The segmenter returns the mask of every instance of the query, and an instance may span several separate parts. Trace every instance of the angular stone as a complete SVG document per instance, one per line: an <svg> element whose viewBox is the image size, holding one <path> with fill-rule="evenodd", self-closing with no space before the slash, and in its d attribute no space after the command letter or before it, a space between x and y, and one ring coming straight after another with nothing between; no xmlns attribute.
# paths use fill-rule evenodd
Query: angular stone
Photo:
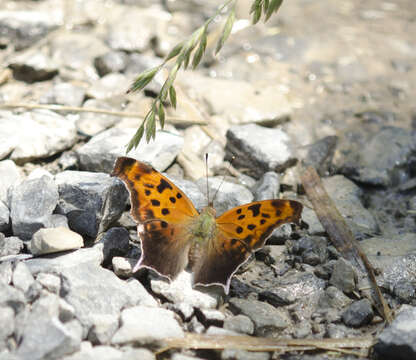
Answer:
<svg viewBox="0 0 416 360"><path fill-rule="evenodd" d="M367 299L364 299L357 301L348 306L342 315L343 322L348 326L358 327L369 324L373 318L374 314L370 301Z"/></svg>
<svg viewBox="0 0 416 360"><path fill-rule="evenodd" d="M40 272L46 272L59 273L62 269L81 266L83 264L90 264L94 266L99 266L103 260L102 246L98 246L100 247L85 248L63 255L50 254L43 257L35 258L26 261L26 264L29 268L32 274L36 274Z"/></svg>
<svg viewBox="0 0 416 360"><path fill-rule="evenodd" d="M84 236L95 238L97 234L106 230L110 224L120 216L125 207L125 204L128 194L122 183L111 178L108 174L72 171L65 171L56 175L55 180L58 186L59 196L59 211L67 216L70 228L74 231Z"/></svg>
<svg viewBox="0 0 416 360"><path fill-rule="evenodd" d="M132 342L137 342L143 344L153 343L168 337L183 337L184 335L183 331L174 317L174 313L166 309L137 306L123 310L121 314L121 326L112 339L112 344L122 344Z"/></svg>
<svg viewBox="0 0 416 360"><path fill-rule="evenodd" d="M95 344L108 344L119 326L119 314L101 314L93 316L93 324L88 334L88 340Z"/></svg>
<svg viewBox="0 0 416 360"><path fill-rule="evenodd" d="M379 358L383 360L395 359L400 360L411 360L415 359L416 355L416 307L406 305L402 307L400 312L393 321L390 326L386 327L378 337L378 342L375 344L374 349Z"/></svg>
<svg viewBox="0 0 416 360"><path fill-rule="evenodd" d="M12 223L13 234L23 239L30 239L35 232L41 228L50 226L51 220L51 216L58 202L58 189L54 181L45 176L38 179L26 180L15 187L11 189L10 202L10 215Z"/></svg>
<svg viewBox="0 0 416 360"><path fill-rule="evenodd" d="M89 142L82 146L77 150L80 161L80 169L88 171L99 171L111 173L116 159L121 156L125 156L125 147L137 131L137 129L131 128L114 128L105 131L93 137ZM178 154L183 145L183 137L181 136L159 130L155 140L149 143L142 142L138 148L131 151L129 156L139 160L151 163L154 168L159 171L163 171L171 164Z"/></svg>
<svg viewBox="0 0 416 360"><path fill-rule="evenodd" d="M340 258L335 264L333 272L331 277L329 281L330 284L336 287L340 290L346 293L351 293L355 289L356 285L356 275L355 271L353 267L346 259Z"/></svg>
<svg viewBox="0 0 416 360"><path fill-rule="evenodd" d="M36 277L37 282L39 282L44 288L50 292L58 295L61 287L61 281L60 277L54 274L48 273L38 273Z"/></svg>
<svg viewBox="0 0 416 360"><path fill-rule="evenodd" d="M109 73L118 72L122 72L126 68L128 61L128 57L125 52L119 51L111 51L107 53L97 57L94 60L94 64L96 68L99 75L103 76Z"/></svg>
<svg viewBox="0 0 416 360"><path fill-rule="evenodd" d="M129 235L128 231L124 228L120 227L113 227L107 231L100 237L99 242L103 244L104 261L103 264L105 266L111 264L113 257L118 256L123 256L128 252L129 248Z"/></svg>
<svg viewBox="0 0 416 360"><path fill-rule="evenodd" d="M253 194L245 186L228 181L223 181L223 177L217 176L219 177L212 177L208 178L208 184L210 196L212 196L218 191L214 200L214 207L216 210L216 215L218 216L230 209L236 206L248 203L253 201ZM202 178L196 182L202 193L206 195L206 189L207 185L206 182L206 178Z"/></svg>
<svg viewBox="0 0 416 360"><path fill-rule="evenodd" d="M16 314L23 309L25 305L26 301L23 292L9 285L0 282L0 306L7 306L12 307Z"/></svg>
<svg viewBox="0 0 416 360"><path fill-rule="evenodd" d="M14 161L10 160L4 160L0 162L0 201L7 205L8 203L8 195L7 197L8 190L11 186L16 184L22 180L22 177L20 172ZM3 143L0 147L0 159L9 154L2 154L2 149Z"/></svg>
<svg viewBox="0 0 416 360"><path fill-rule="evenodd" d="M20 238L14 236L10 237L5 237L1 232L0 235L0 256L15 255L19 254L20 252L23 248L23 241L19 239Z"/></svg>
<svg viewBox="0 0 416 360"><path fill-rule="evenodd" d="M63 82L55 85L44 94L40 99L40 103L49 104L56 104L68 106L73 107L80 107L84 101L85 95L85 91L82 87L74 85L70 83Z"/></svg>
<svg viewBox="0 0 416 360"><path fill-rule="evenodd" d="M132 271L134 267L138 260L130 258L120 257L116 256L112 258L112 267L114 271L115 274L120 277L125 278L130 277L133 273Z"/></svg>
<svg viewBox="0 0 416 360"><path fill-rule="evenodd" d="M254 200L257 201L271 199L277 199L280 192L280 186L279 177L276 173L271 171L272 172L266 172L262 177L256 184L254 188Z"/></svg>
<svg viewBox="0 0 416 360"><path fill-rule="evenodd" d="M274 171L281 172L287 168L295 164L296 161L292 152L290 144L291 142L289 136L280 129L272 129L253 124L241 125L232 126L227 132L227 151L236 157L234 162L236 166L239 166L250 169L249 175L258 178L264 173L268 171Z"/></svg>
<svg viewBox="0 0 416 360"><path fill-rule="evenodd" d="M325 290L325 291L320 297L318 305L322 308L326 308L330 307L338 309L341 309L351 304L352 300L348 297L340 290L337 287L333 286L328 286Z"/></svg>
<svg viewBox="0 0 416 360"><path fill-rule="evenodd" d="M73 250L81 248L84 244L82 236L64 227L59 227L55 228L39 229L33 236L33 237L30 243L30 249L32 254L37 255L43 254L47 254L69 250Z"/></svg>
<svg viewBox="0 0 416 360"><path fill-rule="evenodd" d="M151 280L151 287L153 292L161 295L173 303L188 303L198 308L216 308L218 302L216 298L207 293L192 289L191 282L191 274L184 271L178 275L178 277L173 281L169 283L162 280Z"/></svg>
<svg viewBox="0 0 416 360"><path fill-rule="evenodd" d="M242 315L240 314L224 320L224 329L225 329L239 333L247 334L248 335L252 335L254 332L254 325L253 323L248 316Z"/></svg>
<svg viewBox="0 0 416 360"><path fill-rule="evenodd" d="M34 282L35 281L32 275L27 266L24 262L18 262L14 268L12 281L14 286L18 289L19 289L25 293Z"/></svg>
<svg viewBox="0 0 416 360"><path fill-rule="evenodd" d="M280 310L267 303L255 300L250 300L235 298L231 298L230 301L231 311L236 314L241 314L245 315L251 319L255 326L255 334L259 336L264 336L269 333L272 332L285 329L289 324L286 315Z"/></svg>
<svg viewBox="0 0 416 360"><path fill-rule="evenodd" d="M138 280L134 278L131 278L126 281L127 285L135 296L136 300L135 299L135 303L143 306L151 307L155 307L160 306L158 302L146 289Z"/></svg>
<svg viewBox="0 0 416 360"><path fill-rule="evenodd" d="M10 159L20 164L34 160L49 157L58 153L72 146L76 140L76 129L73 122L54 112L45 110L35 110L30 112L26 112L18 115L12 114L5 118L0 114L0 142L6 142L13 141L14 145L11 149Z"/></svg>

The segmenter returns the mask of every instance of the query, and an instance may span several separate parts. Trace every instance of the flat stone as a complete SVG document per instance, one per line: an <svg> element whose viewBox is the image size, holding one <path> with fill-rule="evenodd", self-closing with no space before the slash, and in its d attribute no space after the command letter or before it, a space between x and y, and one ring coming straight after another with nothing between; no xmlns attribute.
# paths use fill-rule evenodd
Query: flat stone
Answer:
<svg viewBox="0 0 416 360"><path fill-rule="evenodd" d="M30 239L35 232L41 228L48 227L51 223L51 216L58 202L58 190L57 186L53 180L45 176L40 178L31 180L26 180L14 187L10 191L10 215L12 223L13 234L23 239Z"/></svg>
<svg viewBox="0 0 416 360"><path fill-rule="evenodd" d="M10 159L20 164L39 159L50 157L72 146L76 140L76 129L73 122L54 112L46 110L34 110L34 111L22 113L17 115L12 114L5 118L0 112L0 140L6 142L13 141L14 145L11 149L10 154Z"/></svg>
<svg viewBox="0 0 416 360"><path fill-rule="evenodd" d="M81 248L84 244L83 239L79 234L64 227L59 227L55 228L51 228L41 229L36 232L33 237L30 243L30 249L32 254L37 255L43 254L47 254L69 250L73 250Z"/></svg>
<svg viewBox="0 0 416 360"><path fill-rule="evenodd" d="M267 303L255 300L250 300L235 298L231 298L229 302L233 313L246 315L248 317L252 320L255 326L255 334L258 336L264 336L269 333L276 331L285 329L289 324L285 314L280 310Z"/></svg>
<svg viewBox="0 0 416 360"><path fill-rule="evenodd" d="M219 177L212 177L208 178L208 184L210 196L212 196L218 191L214 200L214 207L217 211L216 216L219 216L226 211L236 206L248 203L253 201L253 194L245 186L235 183L228 181L223 181L223 177L217 176ZM202 193L206 195L206 189L207 185L206 182L206 178L201 178L197 183Z"/></svg>
<svg viewBox="0 0 416 360"><path fill-rule="evenodd" d="M68 219L69 227L80 235L95 238L97 234L106 230L112 222L116 220L123 212L128 194L122 183L112 178L107 174L76 171L70 171L68 170L56 175L55 180L58 186L59 196L59 212L65 214Z"/></svg>
<svg viewBox="0 0 416 360"><path fill-rule="evenodd" d="M239 333L247 334L248 335L252 335L254 332L254 325L253 323L248 316L246 316L241 314L239 315L233 316L224 320L224 329L225 329Z"/></svg>
<svg viewBox="0 0 416 360"><path fill-rule="evenodd" d="M61 286L61 281L60 277L54 274L48 273L38 273L36 277L37 282L38 282L47 290L52 293L59 294Z"/></svg>
<svg viewBox="0 0 416 360"><path fill-rule="evenodd" d="M12 281L14 286L24 292L28 291L29 287L33 284L35 280L34 279L26 264L23 262L18 262L15 267L13 274Z"/></svg>
<svg viewBox="0 0 416 360"><path fill-rule="evenodd" d="M227 141L226 150L235 156L235 166L240 166L249 169L248 175L258 178L264 173L268 171L274 171L281 172L287 168L295 164L296 161L290 146L291 141L288 135L280 129L272 129L253 124L246 125L236 125L231 127L227 132Z"/></svg>
<svg viewBox="0 0 416 360"><path fill-rule="evenodd" d="M74 85L68 82L63 82L55 85L46 92L40 99L40 103L45 104L56 104L73 107L80 107L84 100L86 94L85 89L79 86Z"/></svg>
<svg viewBox="0 0 416 360"><path fill-rule="evenodd" d="M111 173L116 159L121 156L125 156L125 148L138 129L130 128L114 128L105 131L93 137L89 142L82 146L77 151L79 157L81 170ZM151 163L154 168L159 171L164 171L174 160L183 146L183 137L166 131L159 131L155 140L149 143L143 141L138 148L131 151L129 156L138 160Z"/></svg>
<svg viewBox="0 0 416 360"><path fill-rule="evenodd" d="M179 338L183 337L184 335L183 331L174 317L174 312L165 309L140 306L133 307L123 310L121 314L121 326L112 339L112 344L122 344L132 342L137 342L143 344L153 343L164 339L168 337Z"/></svg>
<svg viewBox="0 0 416 360"><path fill-rule="evenodd" d="M175 280L169 283L162 280L151 280L151 287L153 292L162 296L174 303L187 303L198 308L216 308L218 303L217 299L209 294L193 289L191 285L191 274L184 271L182 271Z"/></svg>
<svg viewBox="0 0 416 360"><path fill-rule="evenodd" d="M11 186L16 184L22 180L22 176L19 170L14 161L10 160L4 160L0 162L0 199L6 206L8 203L8 195L7 197L8 190ZM1 149L3 145L0 145L0 158L7 156L11 150L7 152L7 149L5 149L7 153L3 154Z"/></svg>
<svg viewBox="0 0 416 360"><path fill-rule="evenodd" d="M64 268L78 267L84 264L90 264L97 267L102 263L103 257L102 246L97 247L87 248L80 249L66 254L54 254L46 255L43 257L30 259L25 262L32 274L36 274L40 272L45 272L60 273Z"/></svg>
<svg viewBox="0 0 416 360"><path fill-rule="evenodd" d="M383 360L393 359L402 360L413 360L416 356L416 307L406 305L402 307L400 312L393 321L390 326L386 327L381 333L378 338L378 342L375 344L374 349L379 358Z"/></svg>
<svg viewBox="0 0 416 360"><path fill-rule="evenodd" d="M374 314L370 301L367 299L363 299L358 301L357 301L348 306L342 315L342 319L344 323L348 326L358 327L369 324L373 318Z"/></svg>

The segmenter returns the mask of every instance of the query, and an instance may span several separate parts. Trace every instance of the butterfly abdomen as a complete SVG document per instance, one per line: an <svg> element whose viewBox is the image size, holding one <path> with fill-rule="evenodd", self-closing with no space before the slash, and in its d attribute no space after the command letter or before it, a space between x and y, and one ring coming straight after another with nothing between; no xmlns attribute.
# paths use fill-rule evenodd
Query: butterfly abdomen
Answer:
<svg viewBox="0 0 416 360"><path fill-rule="evenodd" d="M191 225L190 232L194 241L199 243L211 239L216 236L217 228L215 218L215 211L212 207L207 207L202 210L199 216L195 217L194 222L193 220Z"/></svg>

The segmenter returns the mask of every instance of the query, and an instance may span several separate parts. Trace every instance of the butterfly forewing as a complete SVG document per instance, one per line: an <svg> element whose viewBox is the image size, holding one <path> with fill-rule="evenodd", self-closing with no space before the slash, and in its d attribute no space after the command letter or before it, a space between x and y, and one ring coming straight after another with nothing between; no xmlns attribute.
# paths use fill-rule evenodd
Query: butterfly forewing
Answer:
<svg viewBox="0 0 416 360"><path fill-rule="evenodd" d="M130 193L132 210L132 215L136 221L140 223L150 219L161 219L169 223L183 223L184 219L190 217L198 215L197 211L187 196L175 185L168 179L150 166L144 163L128 157L119 157L116 162L112 175L117 176L125 183Z"/></svg>

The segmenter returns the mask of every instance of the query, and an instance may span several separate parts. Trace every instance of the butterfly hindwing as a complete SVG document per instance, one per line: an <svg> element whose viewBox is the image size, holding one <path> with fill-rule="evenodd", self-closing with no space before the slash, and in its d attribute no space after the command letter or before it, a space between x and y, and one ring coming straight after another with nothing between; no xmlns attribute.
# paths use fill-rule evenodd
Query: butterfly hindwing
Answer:
<svg viewBox="0 0 416 360"><path fill-rule="evenodd" d="M302 209L302 205L299 202L290 200L264 200L236 207L226 212L216 219L217 227L217 236L205 245L205 249L201 251L200 262L193 267L195 283L206 285L214 283L223 285L227 293L228 292L229 284L231 278L240 265L244 263L253 251L260 249L275 228L285 223L299 223Z"/></svg>
<svg viewBox="0 0 416 360"><path fill-rule="evenodd" d="M188 227L190 221L199 214L192 203L184 193L168 179L150 166L144 163L128 157L119 157L116 162L112 175L120 178L125 184L130 193L131 209L132 216L138 223L138 230L141 240L142 254L139 261L133 270L135 271L142 267L152 268L160 274L173 279L186 266L191 238L185 231Z"/></svg>

